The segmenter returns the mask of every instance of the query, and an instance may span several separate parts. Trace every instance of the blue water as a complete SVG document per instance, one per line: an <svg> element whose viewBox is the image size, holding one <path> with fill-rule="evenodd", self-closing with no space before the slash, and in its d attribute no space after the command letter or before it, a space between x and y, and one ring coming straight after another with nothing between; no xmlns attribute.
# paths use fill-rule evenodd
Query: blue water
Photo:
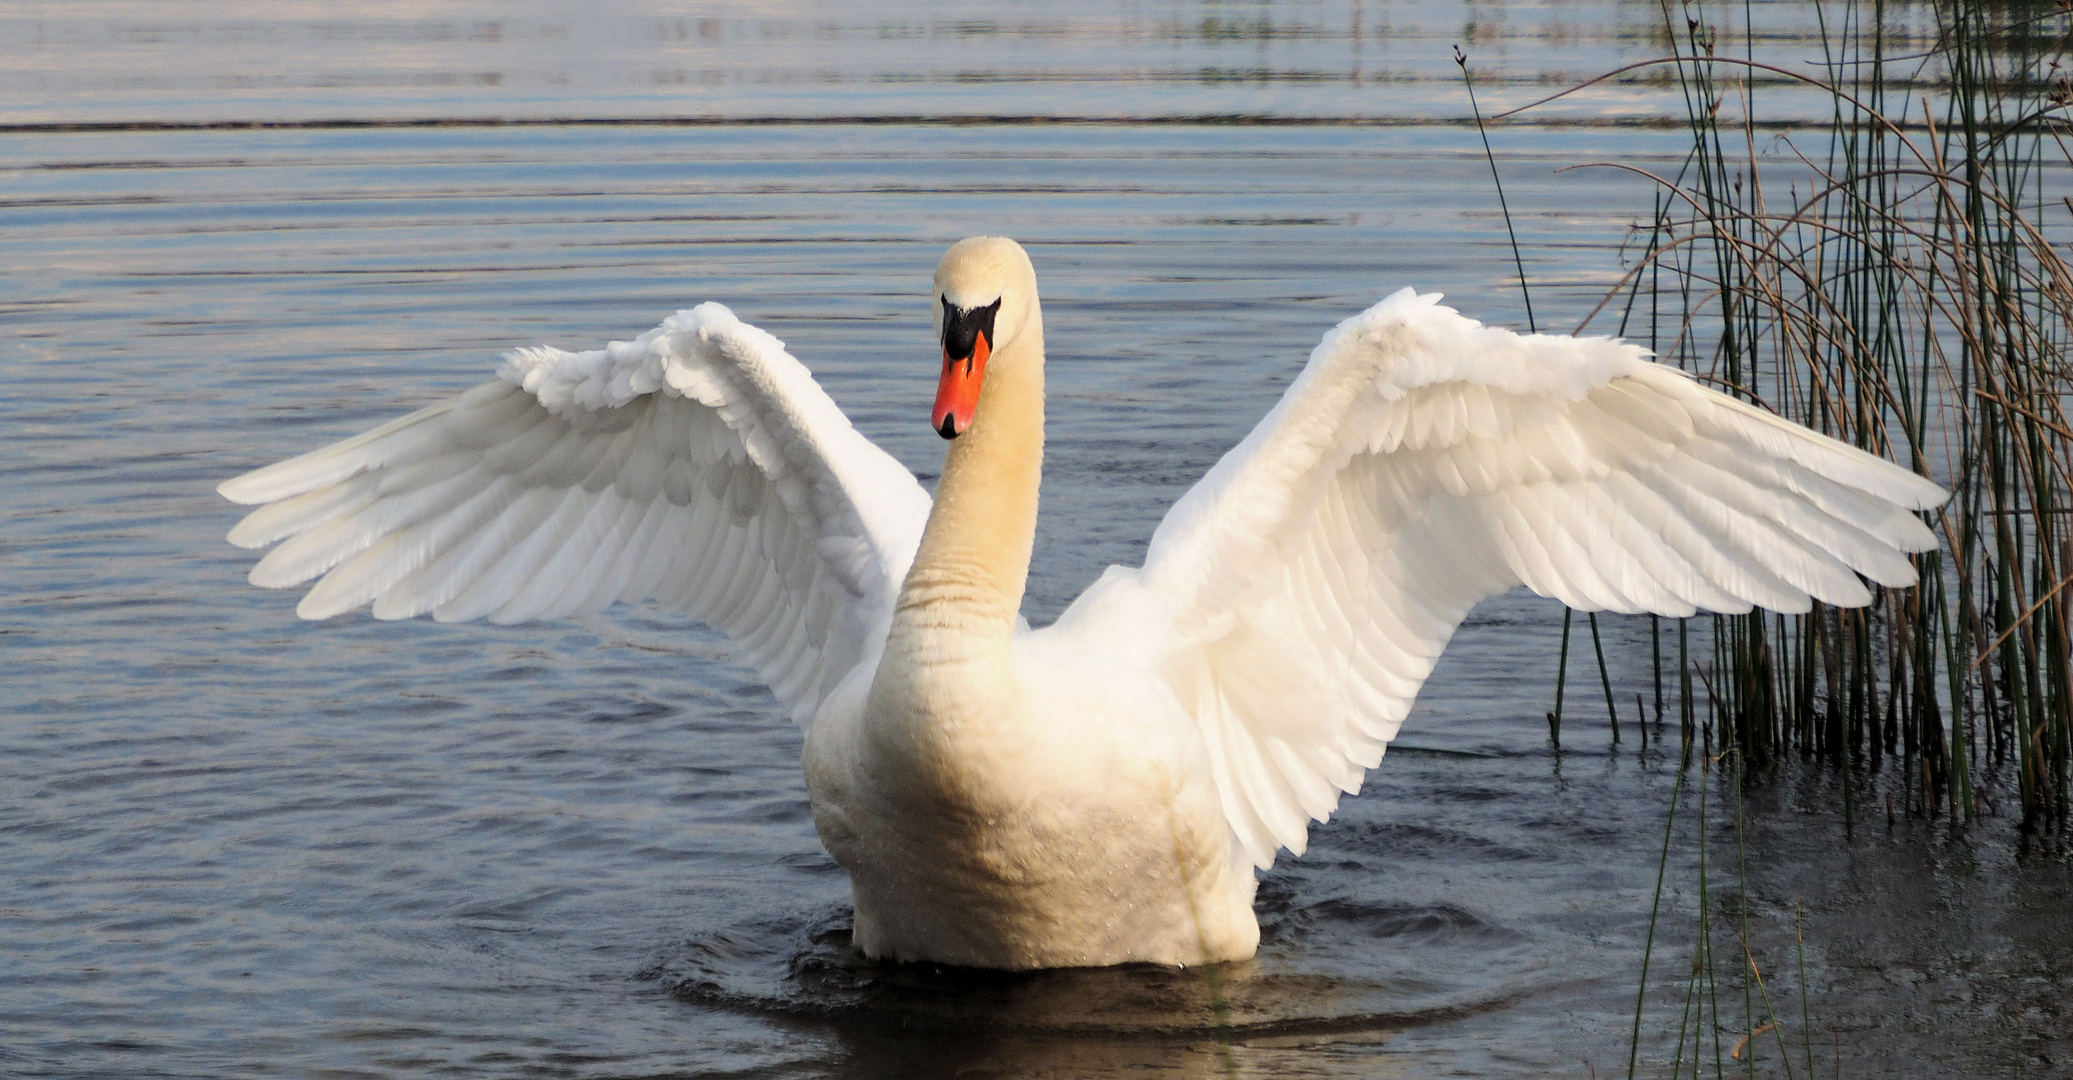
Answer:
<svg viewBox="0 0 2073 1080"><path fill-rule="evenodd" d="M1525 319L1481 147L1463 112L1448 44L1469 41L1501 101L1652 52L1652 5L1068 5L912 15L885 6L725 11L709 20L622 4L581 19L548 5L458 5L428 17L374 4L19 4L0 21L0 274L0 433L0 1074L28 1076L1526 1076L1612 1074L1624 1064L1675 762L1638 745L1630 701L1653 696L1646 620L1606 622L1626 742L1613 746L1592 667L1571 680L1561 755L1547 741L1560 608L1517 594L1478 609L1366 790L1262 882L1262 958L1205 973L1129 968L1004 979L866 964L846 949L847 881L815 841L797 768L799 734L721 640L655 608L518 628L294 619L295 596L246 586L252 555L221 542L239 512L212 493L223 478L357 431L486 378L501 350L532 342L587 348L710 298L783 338L864 432L932 481L942 445L929 431L928 275L943 245L971 232L1005 232L1029 243L1043 283L1052 368L1044 510L1026 614L1043 623L1109 563L1135 563L1162 511L1269 407L1324 329L1403 284L1442 291L1468 314L1513 326ZM2069 871L1990 825L1958 840L1925 823L1864 819L1846 843L1818 776L1752 793L1748 889L1715 875L1768 977L1795 991L1807 963L1817 1043L1852 1075L2066 1074ZM1553 168L1607 159L1674 167L1677 132L1586 124L1500 128L1495 136L1541 323L1574 326L1621 270L1620 242L1650 196L1632 176ZM1695 935L1697 810L1689 788L1669 859L1642 1060L1665 1070ZM230 120L790 116L801 124L179 127ZM1630 86L1568 114L1672 107ZM1710 843L1735 843L1716 789ZM1783 1074L1777 1047L1759 1042L1759 1069ZM1288 126L1274 115L1365 121ZM1235 114L1250 123L1152 122ZM1803 901L1808 947L1790 947Z"/></svg>

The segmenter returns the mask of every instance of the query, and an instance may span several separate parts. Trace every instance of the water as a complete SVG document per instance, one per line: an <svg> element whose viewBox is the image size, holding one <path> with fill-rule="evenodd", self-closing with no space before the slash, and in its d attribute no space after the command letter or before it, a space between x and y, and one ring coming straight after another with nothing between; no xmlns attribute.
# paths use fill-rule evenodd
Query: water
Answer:
<svg viewBox="0 0 2073 1080"><path fill-rule="evenodd" d="M785 339L864 432L932 481L942 445L928 430L927 276L945 243L982 230L1023 238L1043 279L1051 359L1050 446L1028 616L1047 621L1108 563L1135 563L1162 511L1269 407L1323 329L1404 283L1444 291L1469 314L1516 326L1524 320L1474 130L1426 120L1460 113L1447 44L1471 41L1497 100L1652 53L1651 5L1047 5L1040 17L953 10L919 19L889 7L738 9L706 21L626 4L577 20L545 4L442 8L435 18L376 4L273 5L228 16L211 4L21 4L0 19L0 307L12 332L0 350L0 663L0 1074L30 1076L1612 1075L1623 1064L1675 761L1610 738L1590 668L1571 684L1562 756L1545 739L1560 610L1515 594L1476 611L1367 789L1263 881L1261 958L1200 973L1138 968L1007 977L866 964L846 948L847 882L815 841L797 768L799 734L719 639L648 607L523 628L294 620L294 595L250 589L216 482L479 382L509 346L628 338L677 308L714 298ZM2066 862L1990 823L1967 837L1871 813L1846 842L1818 776L1751 796L1748 901L1755 954L1778 987L1797 989L1792 912L1803 901L1818 1046L1854 1075L2068 1075L2073 966ZM1672 163L1677 135L1588 124L1505 128L1498 139L1541 319L1571 326L1619 270L1617 243L1648 197L1628 176L1551 171L1590 160ZM1673 841L1654 979L1679 984L1694 939L1696 832L1687 813ZM808 117L796 124L194 127L218 122L463 117ZM1608 622L1617 695L1650 694L1646 621ZM1679 992L1656 989L1642 1039L1645 1061L1673 1053ZM1147 122L1209 116L1361 118L1307 126ZM1670 107L1631 88L1566 113ZM1715 802L1714 859L1735 842Z"/></svg>

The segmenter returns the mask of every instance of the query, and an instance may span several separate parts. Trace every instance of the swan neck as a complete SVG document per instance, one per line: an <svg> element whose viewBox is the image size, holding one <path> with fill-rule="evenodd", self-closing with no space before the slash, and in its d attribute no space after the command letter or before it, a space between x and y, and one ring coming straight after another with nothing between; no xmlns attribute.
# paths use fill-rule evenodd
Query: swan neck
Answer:
<svg viewBox="0 0 2073 1080"><path fill-rule="evenodd" d="M1004 650L1014 628L1026 586L1037 512L1043 448L1043 347L1039 323L1003 346L990 365L970 429L950 444L933 508L896 608L895 630L950 635L975 643L997 643Z"/></svg>

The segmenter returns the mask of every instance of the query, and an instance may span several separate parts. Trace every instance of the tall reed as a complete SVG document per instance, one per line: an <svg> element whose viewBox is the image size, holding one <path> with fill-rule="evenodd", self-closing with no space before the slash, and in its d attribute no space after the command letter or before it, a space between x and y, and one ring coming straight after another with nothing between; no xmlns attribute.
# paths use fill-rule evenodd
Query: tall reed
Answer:
<svg viewBox="0 0 2073 1080"><path fill-rule="evenodd" d="M1870 608L1713 617L1709 642L1679 631L1680 681L1694 665L1715 696L1715 741L1752 771L1798 756L1881 777L1910 813L1971 819L2011 787L2024 827L2064 827L2073 805L2073 426L2066 413L2073 400L2073 273L2055 240L2068 232L2073 154L2065 112L2073 91L2059 67L2073 41L2073 12L2066 7L1937 0L1934 45L1888 43L1886 0L1822 4L1820 63L1799 69L1723 54L1711 16L1696 2L1677 9L1663 4L1673 54L1622 69L1667 68L1684 96L1692 144L1679 172L1660 176L1656 217L1635 236L1628 274L1599 311L1618 311L1621 329L1719 388L1930 475L1955 495L1931 520L1944 547L1918 558L1920 588L1878 591ZM1813 90L1829 117L1778 136L1758 134L1766 96ZM1748 31L1757 7L1734 13Z"/></svg>

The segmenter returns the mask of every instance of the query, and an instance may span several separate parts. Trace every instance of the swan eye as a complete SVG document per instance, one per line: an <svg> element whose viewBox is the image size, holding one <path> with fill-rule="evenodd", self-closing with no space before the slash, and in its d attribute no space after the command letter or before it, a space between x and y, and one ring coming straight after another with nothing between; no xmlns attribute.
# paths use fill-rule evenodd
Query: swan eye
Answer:
<svg viewBox="0 0 2073 1080"><path fill-rule="evenodd" d="M973 356L978 338L983 335L990 350L994 342L994 323L1002 302L998 298L990 304L971 308L959 308L945 296L941 299L944 314L943 331L943 345L947 358L954 360L964 360Z"/></svg>

